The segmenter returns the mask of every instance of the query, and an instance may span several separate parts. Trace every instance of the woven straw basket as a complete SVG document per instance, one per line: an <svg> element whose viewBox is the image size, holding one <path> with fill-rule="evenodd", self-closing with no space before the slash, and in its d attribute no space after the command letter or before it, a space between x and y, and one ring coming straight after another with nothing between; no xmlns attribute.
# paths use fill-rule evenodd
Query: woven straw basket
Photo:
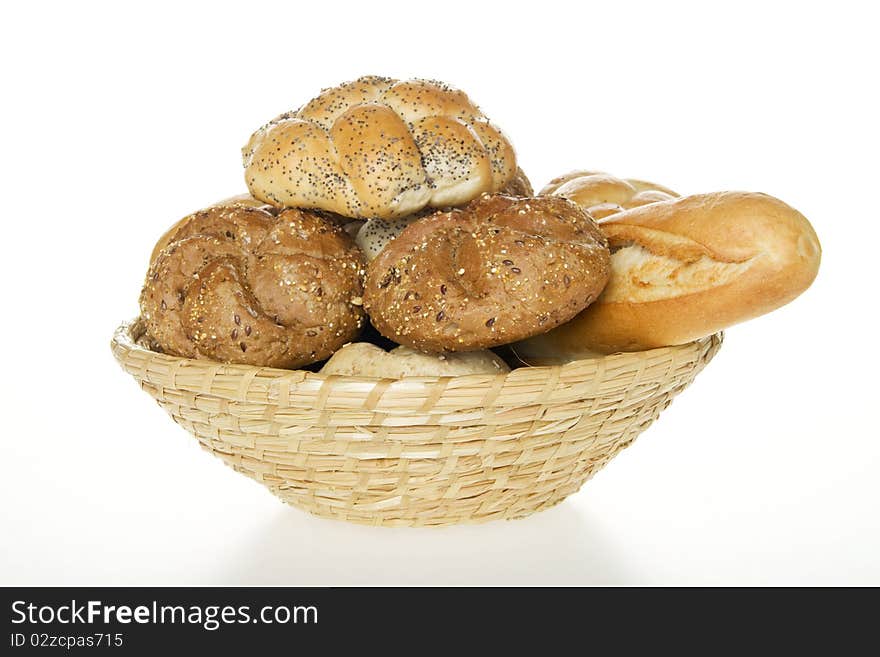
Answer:
<svg viewBox="0 0 880 657"><path fill-rule="evenodd" d="M410 377L399 380L358 378L192 360L152 352L136 343L141 329L135 322L121 325L112 339L113 353L123 368L181 425L232 468L264 484L282 500L316 515L375 525L423 526L518 518L555 505L574 492L649 425L712 358L722 343L720 334L685 345L572 362L563 366L520 368L508 374L449 377Z"/></svg>

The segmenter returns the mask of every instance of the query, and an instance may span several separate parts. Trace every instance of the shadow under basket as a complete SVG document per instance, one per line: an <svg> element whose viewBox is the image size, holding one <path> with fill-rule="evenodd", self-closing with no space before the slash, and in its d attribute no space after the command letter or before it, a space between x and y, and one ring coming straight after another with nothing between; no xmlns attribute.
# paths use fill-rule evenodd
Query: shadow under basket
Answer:
<svg viewBox="0 0 880 657"><path fill-rule="evenodd" d="M287 503L320 516L374 525L423 526L518 518L551 507L578 490L599 469L644 431L715 355L722 342L721 333L685 345L576 361L560 366L518 368L507 374L448 377L409 377L398 380L353 377L218 363L159 354L140 346L138 322L120 325L112 339L112 350L120 365L182 426L196 437L202 446L236 470L260 482Z"/></svg>

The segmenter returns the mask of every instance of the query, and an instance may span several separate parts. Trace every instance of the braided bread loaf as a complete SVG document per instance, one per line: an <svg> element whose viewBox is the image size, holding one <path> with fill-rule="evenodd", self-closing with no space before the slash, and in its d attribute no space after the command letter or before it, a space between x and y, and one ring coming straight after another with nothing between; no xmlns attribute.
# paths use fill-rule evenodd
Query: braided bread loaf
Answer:
<svg viewBox="0 0 880 657"><path fill-rule="evenodd" d="M179 356L271 367L300 367L325 358L358 335L364 322L361 297L364 268L363 256L342 228L312 212L289 209L277 213L233 200L231 204L214 206L188 216L159 241L165 243L152 262L140 298L141 314L152 342L163 351Z"/></svg>
<svg viewBox="0 0 880 657"><path fill-rule="evenodd" d="M295 112L284 113L254 133L243 150L247 186L255 198L279 206L320 209L351 217L403 217L426 207L442 207L462 204L485 192L498 192L514 178L517 169L515 154L508 140L497 130L463 92L438 82L419 80L398 81L390 78L369 76L328 89Z"/></svg>
<svg viewBox="0 0 880 657"><path fill-rule="evenodd" d="M576 171L555 178L538 193L543 196L550 195L567 198L589 212L594 219L599 220L626 210L652 203L670 200L679 196L676 192L657 184L635 179L621 179L606 173L586 171Z"/></svg>

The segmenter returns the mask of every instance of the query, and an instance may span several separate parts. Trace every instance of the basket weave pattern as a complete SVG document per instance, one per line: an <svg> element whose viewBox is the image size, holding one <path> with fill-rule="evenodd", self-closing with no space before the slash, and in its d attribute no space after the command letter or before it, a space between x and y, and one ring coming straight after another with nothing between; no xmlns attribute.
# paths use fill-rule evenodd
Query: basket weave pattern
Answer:
<svg viewBox="0 0 880 657"><path fill-rule="evenodd" d="M412 377L396 380L347 377L192 360L156 353L137 345L137 323L120 325L112 341L113 353L123 368L182 426L195 436L203 447L240 472L262 483L285 502L321 516L376 525L438 525L523 517L556 504L575 491L642 432L712 358L722 343L720 334L685 345L579 361L556 367L519 368L508 374L452 377Z"/></svg>

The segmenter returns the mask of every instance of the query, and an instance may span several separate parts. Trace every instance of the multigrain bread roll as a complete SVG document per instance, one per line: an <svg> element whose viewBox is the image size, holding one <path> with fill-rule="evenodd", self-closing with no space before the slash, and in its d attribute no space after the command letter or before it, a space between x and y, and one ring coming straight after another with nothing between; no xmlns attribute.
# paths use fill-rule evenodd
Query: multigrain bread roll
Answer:
<svg viewBox="0 0 880 657"><path fill-rule="evenodd" d="M194 213L178 224L151 264L140 299L141 313L150 339L162 351L179 356L261 366L295 368L322 360L358 335L365 319L361 304L364 263L362 254L342 228L313 213L290 208L276 214L247 203L216 206Z"/></svg>
<svg viewBox="0 0 880 657"><path fill-rule="evenodd" d="M399 379L410 376L459 376L473 374L495 374L506 373L511 370L503 360L490 351L486 350L438 355L422 353L405 346L399 346L387 352L382 348L367 342L357 342L345 346L334 354L321 369L319 373L340 375Z"/></svg>
<svg viewBox="0 0 880 657"><path fill-rule="evenodd" d="M298 110L283 114L255 132L243 149L246 183L253 196L272 205L318 209L356 218L390 218L410 215L425 207L459 206L485 192L498 192L515 178L517 167L513 147L462 91L438 82L422 80L399 81L389 78L368 76L326 90Z"/></svg>
<svg viewBox="0 0 880 657"><path fill-rule="evenodd" d="M212 204L203 209L245 207L258 208L276 216L283 209L256 199L249 194L245 193L225 198ZM365 222L333 214L334 213L316 211L315 214L326 220L339 225L354 239L358 232ZM166 247L181 225L190 219L190 214L175 222L162 236L155 245L150 257L150 263L154 261L159 252Z"/></svg>
<svg viewBox="0 0 880 657"><path fill-rule="evenodd" d="M235 196L225 198L205 208L205 210L224 207L228 208L241 207L259 208L274 215L277 214L277 209L270 205L264 203L255 199L248 194L240 194ZM151 253L149 262L152 263L163 249L166 248L181 226L192 219L192 215L187 215L174 223L160 238L156 243Z"/></svg>
<svg viewBox="0 0 880 657"><path fill-rule="evenodd" d="M425 352L467 351L500 345L544 332L572 318L598 296L608 279L610 257L604 237L588 214L566 199L552 197L518 198L485 195L460 209L436 213L410 224L368 264L364 302L374 327L387 338Z"/></svg>
<svg viewBox="0 0 880 657"><path fill-rule="evenodd" d="M542 196L552 195L566 197L589 212L594 219L599 220L629 209L656 202L670 200L679 196L676 192L658 184L636 179L622 179L603 172L585 171L576 171L555 178L538 193Z"/></svg>
<svg viewBox="0 0 880 657"><path fill-rule="evenodd" d="M569 360L596 352L632 351L685 343L770 311L794 299L810 285L818 271L821 251L817 236L804 216L778 199L760 193L724 192L692 196L648 205L619 213L599 224L612 249L610 282L598 300L572 321L548 333L513 345L514 352L527 363L540 364Z"/></svg>

